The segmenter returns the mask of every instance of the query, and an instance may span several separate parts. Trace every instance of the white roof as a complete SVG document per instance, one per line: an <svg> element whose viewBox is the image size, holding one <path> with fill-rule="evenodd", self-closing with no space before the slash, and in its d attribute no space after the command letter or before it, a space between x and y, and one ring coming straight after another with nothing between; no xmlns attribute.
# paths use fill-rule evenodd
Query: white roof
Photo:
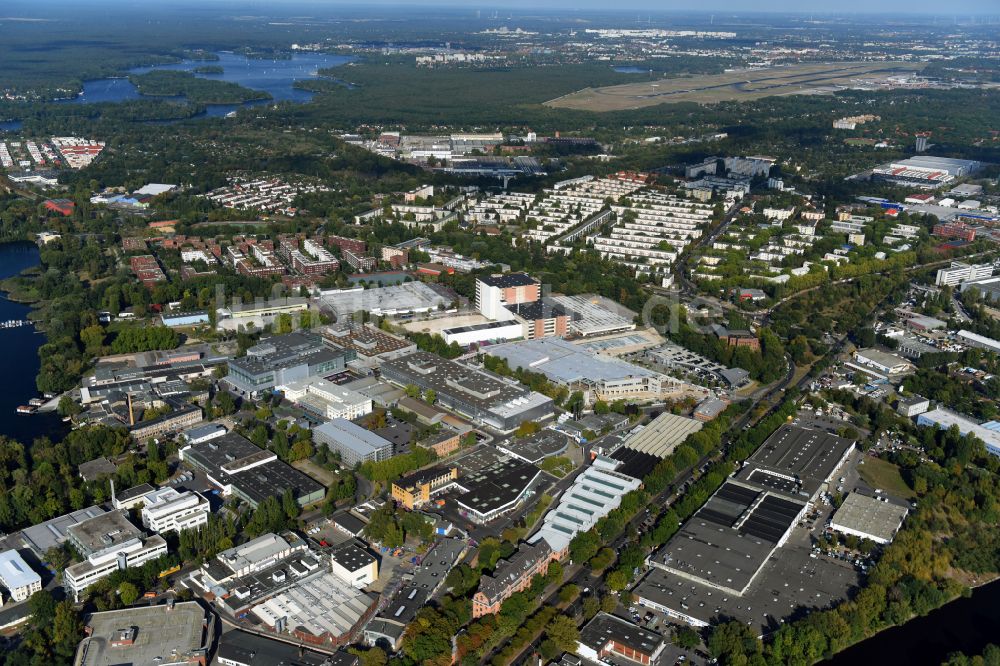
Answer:
<svg viewBox="0 0 1000 666"><path fill-rule="evenodd" d="M133 195L149 195L154 196L168 192L176 188L177 185L170 184L150 183L134 192Z"/></svg>
<svg viewBox="0 0 1000 666"><path fill-rule="evenodd" d="M9 590L25 587L41 580L39 575L30 568L17 551L13 549L0 553L0 579Z"/></svg>

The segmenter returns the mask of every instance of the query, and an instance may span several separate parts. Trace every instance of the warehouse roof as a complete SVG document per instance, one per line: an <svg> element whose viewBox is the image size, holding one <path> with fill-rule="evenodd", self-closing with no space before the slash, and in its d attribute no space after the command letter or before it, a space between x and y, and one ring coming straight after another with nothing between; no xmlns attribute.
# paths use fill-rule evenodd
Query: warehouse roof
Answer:
<svg viewBox="0 0 1000 666"><path fill-rule="evenodd" d="M481 514L486 514L503 508L515 502L537 478L542 473L538 468L518 460L510 459L499 463L461 480L461 486L469 490L455 498L458 503Z"/></svg>
<svg viewBox="0 0 1000 666"><path fill-rule="evenodd" d="M890 502L886 498L882 500L851 492L832 517L831 527L836 530L853 532L865 535L880 543L890 542L908 512L906 508Z"/></svg>
<svg viewBox="0 0 1000 666"><path fill-rule="evenodd" d="M653 656L663 642L663 637L657 633L638 626L622 619L604 612L600 612L581 630L579 642L599 652L610 642L614 642L622 646L636 651L643 655Z"/></svg>
<svg viewBox="0 0 1000 666"><path fill-rule="evenodd" d="M551 380L563 384L586 382L614 381L631 377L656 377L659 373L613 358L595 355L560 338L546 337L491 346L488 351L490 355L505 359L511 368L521 368L542 373Z"/></svg>
<svg viewBox="0 0 1000 666"><path fill-rule="evenodd" d="M665 412L626 439L623 445L630 449L663 458L667 456L691 434L698 431L703 427L702 423L693 419Z"/></svg>

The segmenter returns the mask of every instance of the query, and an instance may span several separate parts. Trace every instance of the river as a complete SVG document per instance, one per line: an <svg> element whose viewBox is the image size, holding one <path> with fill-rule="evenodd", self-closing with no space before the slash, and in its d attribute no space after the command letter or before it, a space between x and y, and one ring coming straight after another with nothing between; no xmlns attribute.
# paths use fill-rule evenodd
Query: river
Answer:
<svg viewBox="0 0 1000 666"><path fill-rule="evenodd" d="M830 660L823 662L823 666L856 666L860 664L942 664L951 652L962 652L968 655L981 654L988 643L1000 644L1000 580L975 589L971 597L958 599L922 617L916 618L901 626L889 629L836 655Z"/></svg>
<svg viewBox="0 0 1000 666"><path fill-rule="evenodd" d="M56 439L66 432L66 427L56 413L25 415L17 414L15 409L38 395L35 385L35 380L40 364L37 350L45 341L44 336L35 332L34 327L29 325L17 328L0 329L0 339L4 352L0 357L0 374L4 379L4 388L0 393L0 434L29 445L36 437L47 436ZM0 279L11 277L39 263L39 250L32 242L0 243ZM7 300L5 293L0 292L0 321L25 320L30 310L28 306Z"/></svg>

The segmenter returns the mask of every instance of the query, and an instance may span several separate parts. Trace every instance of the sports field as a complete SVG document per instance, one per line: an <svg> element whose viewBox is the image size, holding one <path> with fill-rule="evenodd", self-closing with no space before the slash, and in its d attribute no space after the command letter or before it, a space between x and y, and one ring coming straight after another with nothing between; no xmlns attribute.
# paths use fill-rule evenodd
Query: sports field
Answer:
<svg viewBox="0 0 1000 666"><path fill-rule="evenodd" d="M882 80L891 75L912 72L923 68L923 63L889 62L840 62L785 65L762 69L663 79L597 88L587 88L546 102L546 106L599 112L627 110L667 103L691 102L709 104L725 101L748 101L776 95L832 93L839 88L856 82L860 79L875 81Z"/></svg>

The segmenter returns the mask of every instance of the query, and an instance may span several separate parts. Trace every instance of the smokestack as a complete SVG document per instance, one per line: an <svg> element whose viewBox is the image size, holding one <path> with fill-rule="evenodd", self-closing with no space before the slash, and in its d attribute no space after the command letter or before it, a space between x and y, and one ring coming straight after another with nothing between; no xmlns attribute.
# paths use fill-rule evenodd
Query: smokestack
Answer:
<svg viewBox="0 0 1000 666"><path fill-rule="evenodd" d="M132 397L130 393L126 395L127 397L129 416L129 423L130 427L135 425Z"/></svg>
<svg viewBox="0 0 1000 666"><path fill-rule="evenodd" d="M116 496L115 487L115 483L113 478L111 478L110 481L111 494L112 504L117 509Z"/></svg>

